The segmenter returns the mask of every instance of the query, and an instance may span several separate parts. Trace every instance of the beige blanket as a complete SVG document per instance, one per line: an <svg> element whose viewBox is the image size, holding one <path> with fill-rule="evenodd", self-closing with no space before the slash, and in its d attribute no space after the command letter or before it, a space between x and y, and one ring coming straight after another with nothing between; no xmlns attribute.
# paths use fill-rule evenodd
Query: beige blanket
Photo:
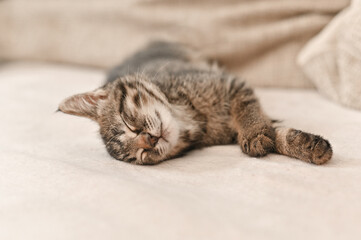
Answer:
<svg viewBox="0 0 361 240"><path fill-rule="evenodd" d="M243 154L237 145L217 146L191 152L185 156L154 166L137 166L117 161L109 157L97 132L98 126L89 120L54 112L59 102L66 96L97 87L105 77L98 71L57 66L10 65L0 69L0 228L1 240L161 240L311 240L361 240L361 151L361 112L346 109L320 97L315 90L291 90L269 89L256 91L266 111L271 117L285 120L283 124L323 135L333 144L334 158L325 166L317 166L283 156L273 154L261 159L251 158Z"/></svg>
<svg viewBox="0 0 361 240"><path fill-rule="evenodd" d="M108 67L116 64L123 58L151 39L158 38L186 43L202 50L202 53L208 57L216 59L233 71L243 76L254 86L312 87L313 85L298 67L295 60L299 51L307 41L317 33L332 19L335 14L348 5L349 0L241 0L131 0L61 0L7 0L0 2L0 59L15 60L23 59L52 61L81 64L89 66Z"/></svg>
<svg viewBox="0 0 361 240"><path fill-rule="evenodd" d="M361 0L354 0L351 6L340 13L326 28L307 45L300 54L299 58L299 62L305 72L313 82L319 91L328 97L347 106L361 110Z"/></svg>

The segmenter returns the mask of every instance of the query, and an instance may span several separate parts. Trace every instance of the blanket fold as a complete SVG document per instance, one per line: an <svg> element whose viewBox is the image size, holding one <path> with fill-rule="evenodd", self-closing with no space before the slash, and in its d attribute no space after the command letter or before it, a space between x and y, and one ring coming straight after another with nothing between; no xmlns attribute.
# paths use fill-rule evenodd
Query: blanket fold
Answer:
<svg viewBox="0 0 361 240"><path fill-rule="evenodd" d="M15 60L35 60L59 62L106 68L116 65L124 58L151 40L157 39L181 42L202 50L206 57L219 60L226 68L243 77L253 86L292 87L313 87L312 82L307 79L294 60L306 42L319 32L337 13L349 4L349 0L256 0L225 0L221 1L211 0L124 0L120 1L108 0L81 0L75 1L35 0L31 1L19 0L10 1L0 1L0 59Z"/></svg>
<svg viewBox="0 0 361 240"><path fill-rule="evenodd" d="M345 9L336 17L332 21L322 32L309 42L305 48L299 54L298 61L300 65L306 74L312 81L321 93L331 99L352 108L361 110L361 17L361 0L356 0L352 2L351 6Z"/></svg>

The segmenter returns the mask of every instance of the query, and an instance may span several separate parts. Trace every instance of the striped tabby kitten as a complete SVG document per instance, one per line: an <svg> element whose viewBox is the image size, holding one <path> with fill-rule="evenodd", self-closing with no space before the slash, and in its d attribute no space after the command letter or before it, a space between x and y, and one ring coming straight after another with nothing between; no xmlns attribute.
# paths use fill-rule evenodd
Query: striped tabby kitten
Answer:
<svg viewBox="0 0 361 240"><path fill-rule="evenodd" d="M236 77L198 59L189 49L176 44L161 42L154 42L126 60L119 66L110 71L105 85L93 91L75 95L64 100L59 106L59 110L65 113L87 117L99 123L101 136L110 155L119 160L140 164L155 164L165 160L179 156L191 149L214 145L238 143L243 152L253 157L262 157L269 153L277 153L300 159L304 161L316 164L322 164L330 160L332 153L331 146L328 141L319 136L290 128L275 128L271 119L263 112L259 103L251 88L247 87L244 82Z"/></svg>

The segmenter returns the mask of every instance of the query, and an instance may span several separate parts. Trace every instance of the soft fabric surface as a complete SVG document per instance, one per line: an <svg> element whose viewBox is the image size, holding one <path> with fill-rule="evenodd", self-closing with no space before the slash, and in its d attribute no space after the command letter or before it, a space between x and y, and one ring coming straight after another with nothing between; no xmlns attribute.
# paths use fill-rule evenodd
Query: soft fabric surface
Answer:
<svg viewBox="0 0 361 240"><path fill-rule="evenodd" d="M303 87L314 87L297 65L295 59L301 48L315 35L341 10L349 4L349 0L230 0L94 0L31 0L0 0L0 59L13 60L31 59L81 64L89 66L108 67L115 65L122 59L152 39L163 39L185 43L201 50L204 56L216 59L233 71L244 77L254 86Z"/></svg>
<svg viewBox="0 0 361 240"><path fill-rule="evenodd" d="M351 6L343 11L318 35L301 51L299 58L299 62L305 72L314 83L318 90L326 96L347 106L361 110L361 86L360 82L361 70L361 0L354 0Z"/></svg>
<svg viewBox="0 0 361 240"><path fill-rule="evenodd" d="M36 240L63 239L250 239L360 239L361 205L361 155L360 151L361 113L341 107L322 98L314 90L296 90L260 89L256 90L267 113L274 118L285 120L283 124L323 135L334 145L334 157L328 165L316 166L283 156L272 154L261 159L250 158L243 154L238 146L217 146L191 152L186 156L154 166L137 166L117 161L109 157L97 133L97 125L89 120L54 112L62 99L72 94L92 89L98 86L105 76L99 71L58 66L19 64L0 67L0 96L1 122L0 147L0 239L32 239Z"/></svg>

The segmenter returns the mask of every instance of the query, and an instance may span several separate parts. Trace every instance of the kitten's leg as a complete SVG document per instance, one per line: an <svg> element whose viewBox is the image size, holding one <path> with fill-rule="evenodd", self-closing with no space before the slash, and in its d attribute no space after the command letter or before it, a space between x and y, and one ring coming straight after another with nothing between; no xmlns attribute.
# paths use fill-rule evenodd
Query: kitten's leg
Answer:
<svg viewBox="0 0 361 240"><path fill-rule="evenodd" d="M231 114L233 127L234 127L238 134L238 142L240 145L243 152L254 157L260 157L274 151L275 145L275 130L272 126L272 121L264 114L258 101L252 90L253 89L240 87L235 89L231 93Z"/></svg>
<svg viewBox="0 0 361 240"><path fill-rule="evenodd" d="M276 128L276 152L281 154L300 159L304 161L316 164L322 164L330 160L332 156L332 147L328 141L319 136L308 133L290 128Z"/></svg>

